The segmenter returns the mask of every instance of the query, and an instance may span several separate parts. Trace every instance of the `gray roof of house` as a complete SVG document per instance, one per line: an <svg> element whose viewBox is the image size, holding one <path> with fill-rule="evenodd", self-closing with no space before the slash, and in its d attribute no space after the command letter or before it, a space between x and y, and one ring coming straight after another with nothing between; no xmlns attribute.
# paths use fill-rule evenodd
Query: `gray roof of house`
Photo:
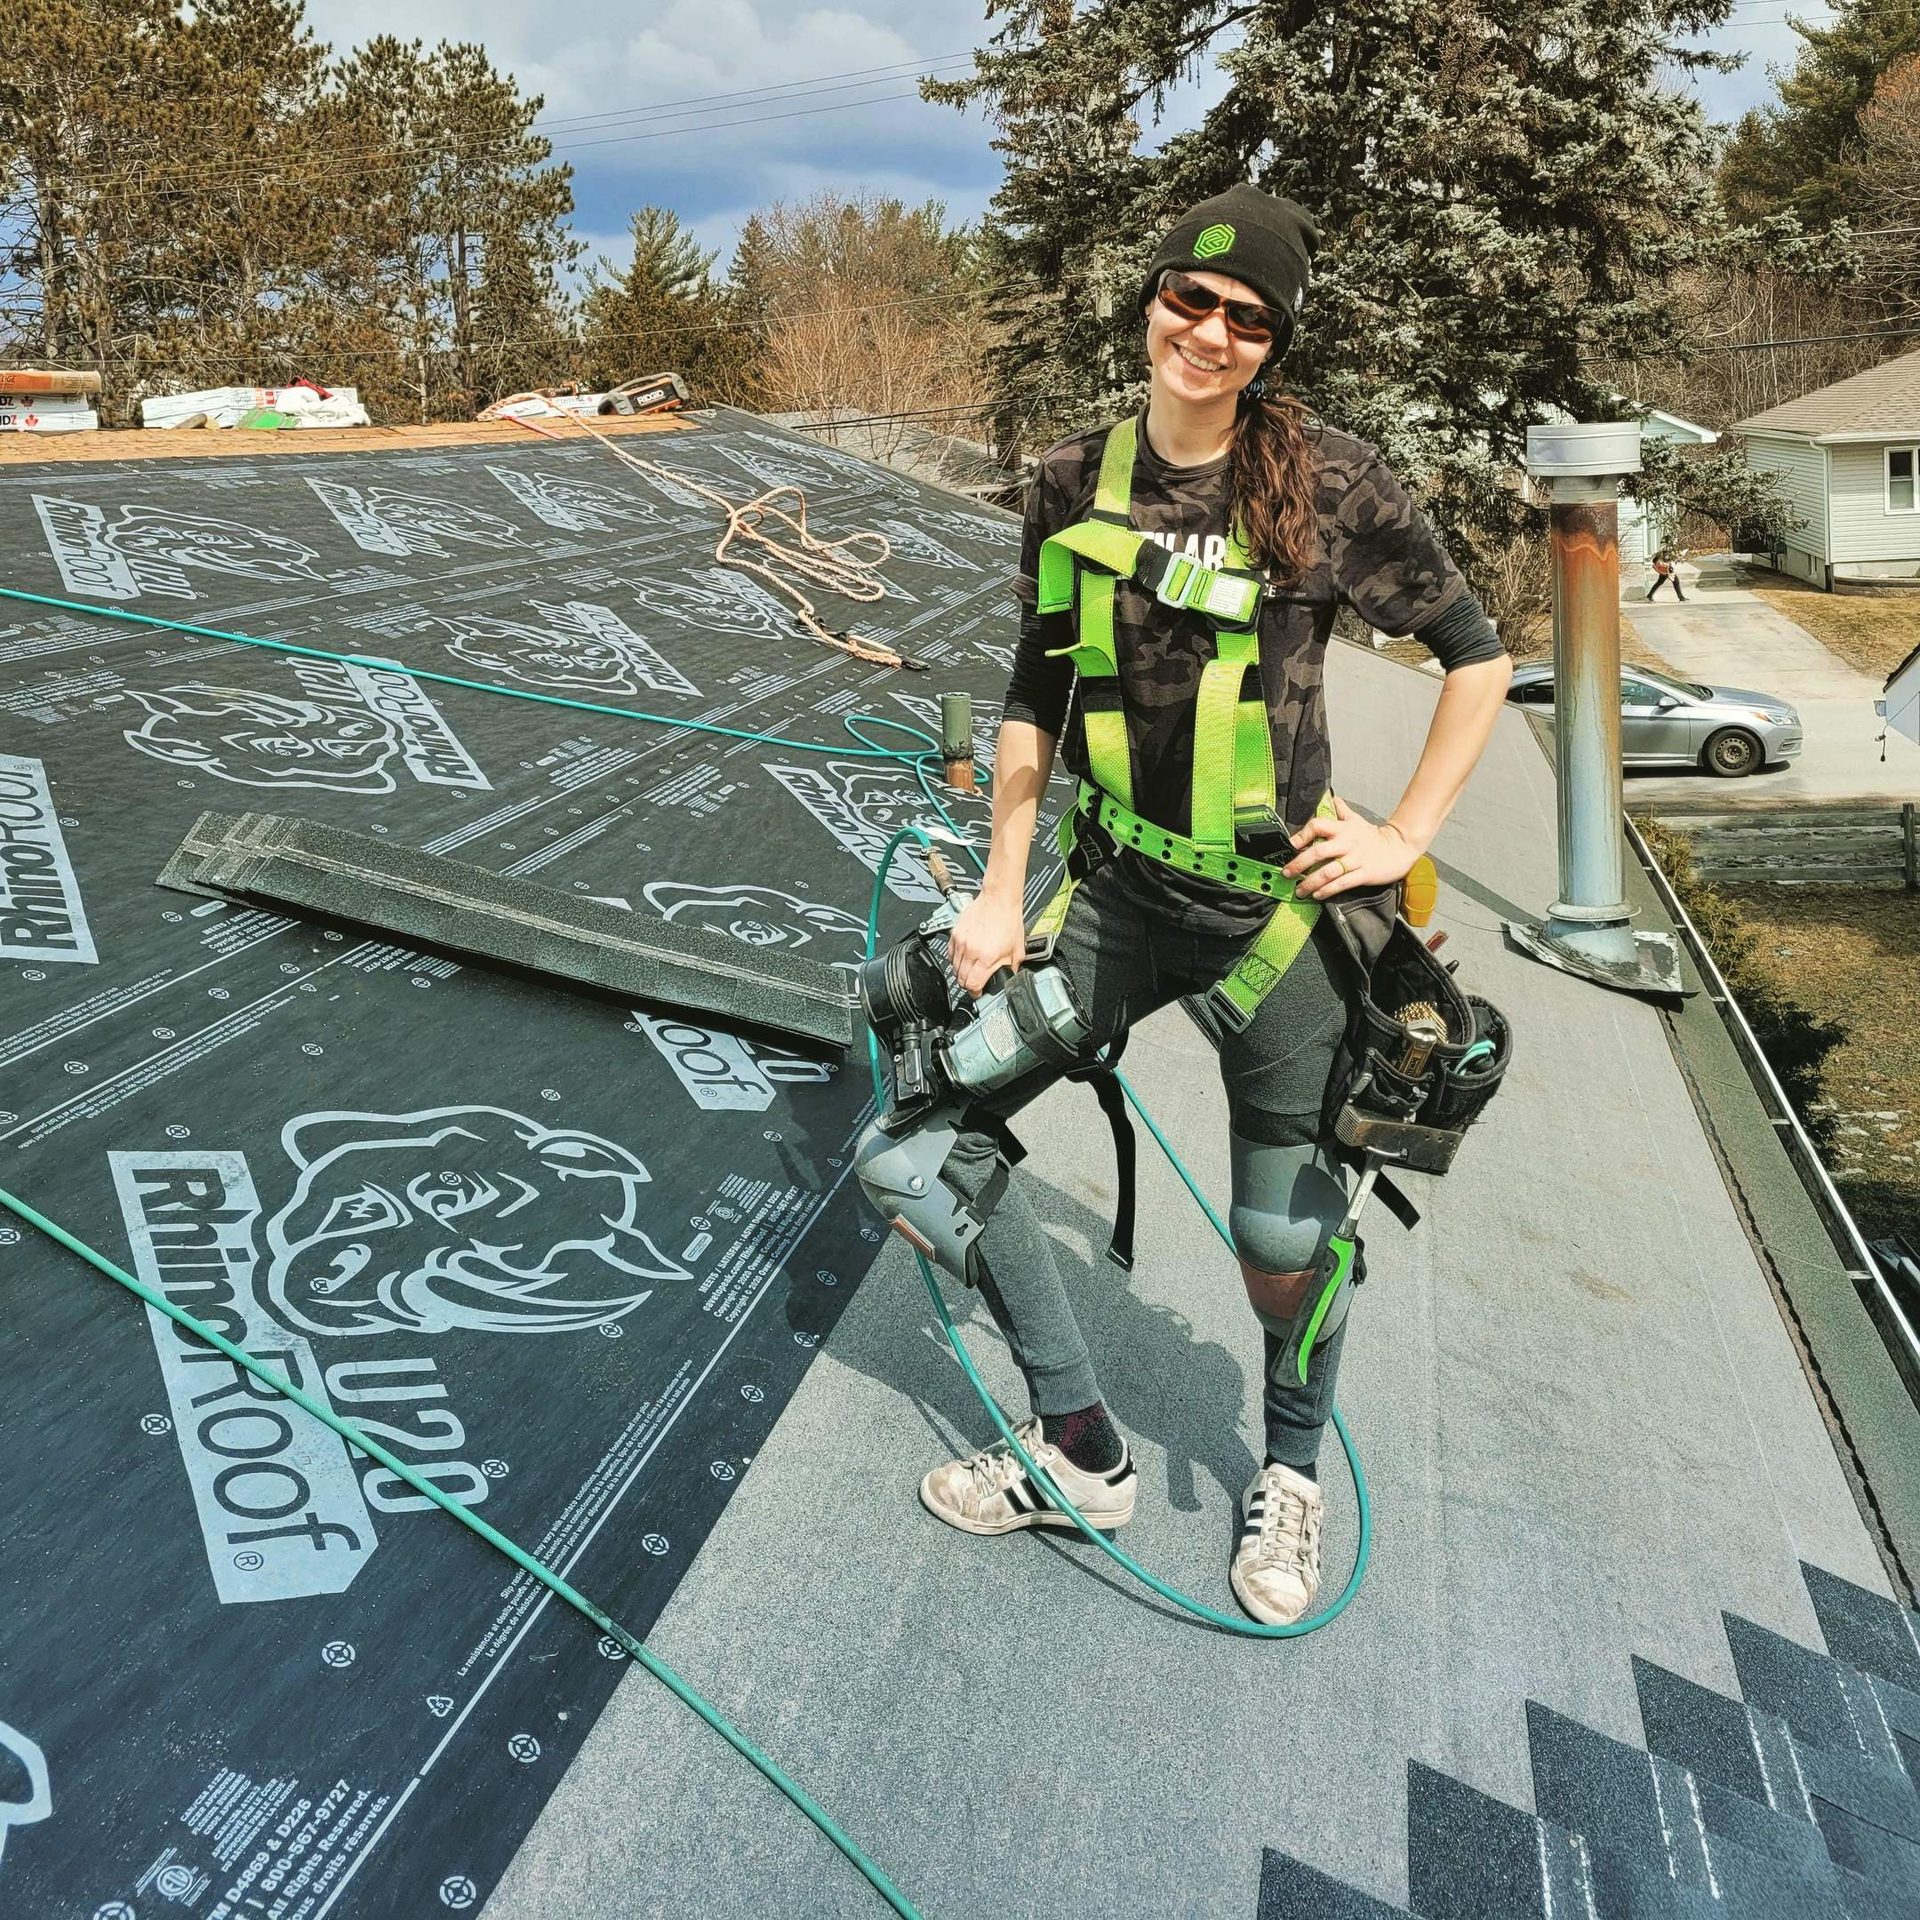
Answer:
<svg viewBox="0 0 1920 1920"><path fill-rule="evenodd" d="M1895 357L1875 367L1738 422L1735 432L1767 431L1802 435L1815 441L1920 435L1920 354L1919 350Z"/></svg>

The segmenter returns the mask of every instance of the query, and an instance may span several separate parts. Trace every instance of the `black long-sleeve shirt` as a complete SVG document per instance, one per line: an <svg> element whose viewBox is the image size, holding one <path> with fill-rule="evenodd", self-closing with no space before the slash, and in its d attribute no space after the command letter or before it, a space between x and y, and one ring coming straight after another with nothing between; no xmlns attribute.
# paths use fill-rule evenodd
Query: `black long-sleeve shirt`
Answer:
<svg viewBox="0 0 1920 1920"><path fill-rule="evenodd" d="M1378 629L1414 635L1448 668L1497 657L1503 650L1491 625L1429 524L1371 446L1325 427L1315 443L1320 479L1319 556L1303 578L1267 591L1259 620L1260 674L1274 747L1279 811L1294 829L1311 816L1332 779L1322 675L1336 605L1344 601ZM1190 832L1194 704L1202 670L1213 654L1213 629L1201 615L1166 607L1143 589L1123 580L1114 600L1115 643L1132 748L1134 810L1175 832ZM1075 670L1070 659L1049 654L1072 643L1072 615L1035 612L1038 555L1045 537L1085 517L1093 499L1107 427L1064 440L1044 456L1029 488L1016 592L1023 618L1003 715L1060 738L1067 768L1086 776L1083 732L1070 712ZM1212 566L1224 565L1229 521L1225 456L1200 467L1171 468L1154 453L1140 419L1130 507L1131 524L1170 548ZM1184 874L1129 852L1122 856L1131 884L1147 902L1178 914L1246 925L1267 913L1264 900ZM1283 858L1279 846L1253 850Z"/></svg>

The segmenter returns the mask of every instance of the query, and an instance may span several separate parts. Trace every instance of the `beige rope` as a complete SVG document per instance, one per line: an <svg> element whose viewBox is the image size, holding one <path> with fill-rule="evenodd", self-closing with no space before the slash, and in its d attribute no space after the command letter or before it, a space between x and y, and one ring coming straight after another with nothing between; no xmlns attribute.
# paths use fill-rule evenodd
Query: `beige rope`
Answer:
<svg viewBox="0 0 1920 1920"><path fill-rule="evenodd" d="M887 584L877 571L891 555L891 543L876 531L855 531L836 540L825 540L808 530L806 495L797 485L775 486L740 504L683 472L663 467L619 445L578 414L562 416L634 471L691 489L723 511L727 521L713 554L718 564L758 575L794 606L801 626L814 640L872 664L917 669L922 665L877 642L834 631L822 622L815 604L789 574L855 601L870 603L885 598ZM549 438L565 438L537 419L505 411L511 399L487 410ZM771 521L790 531L792 539L781 539L763 529ZM793 511L776 503L791 495ZM747 557L757 549L765 558Z"/></svg>

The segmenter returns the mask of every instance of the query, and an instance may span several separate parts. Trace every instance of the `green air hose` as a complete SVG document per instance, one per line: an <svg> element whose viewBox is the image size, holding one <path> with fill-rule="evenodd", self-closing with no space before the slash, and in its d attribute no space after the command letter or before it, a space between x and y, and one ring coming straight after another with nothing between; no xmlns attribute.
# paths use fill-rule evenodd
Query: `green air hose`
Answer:
<svg viewBox="0 0 1920 1920"><path fill-rule="evenodd" d="M343 1418L14 1195L0 1188L0 1205L84 1260L277 1391L465 1525L605 1633L734 1747L833 1843L897 1914L921 1920L918 1910L818 1804L669 1666L564 1578ZM1358 1592L1370 1556L1371 1510L1365 1478L1352 1438L1337 1408L1332 1415L1354 1481L1361 1533L1352 1574L1338 1599L1315 1617L1286 1626L1270 1626L1228 1616L1171 1588L1092 1528L1025 1452L968 1355L926 1259L916 1256L951 1347L996 1426L1034 1480L1088 1538L1153 1591L1199 1619L1249 1638L1293 1638L1329 1624ZM405 666L413 678L531 702L803 751L911 765L926 800L978 867L980 863L929 781L929 764L940 759L939 742L919 727L881 715L846 715L842 723L860 745L847 748L527 690ZM0 598L342 664L386 664L361 655L282 642L131 611L0 587ZM1118 1076L1126 1096L1229 1250L1232 1237L1124 1076ZM868 917L867 952L875 951L884 878L899 848L909 839L931 846L925 830L910 826L892 836L876 873ZM897 749L877 745L861 727L891 729L925 745ZM869 1052L877 1095L882 1091L877 1048L869 1034Z"/></svg>

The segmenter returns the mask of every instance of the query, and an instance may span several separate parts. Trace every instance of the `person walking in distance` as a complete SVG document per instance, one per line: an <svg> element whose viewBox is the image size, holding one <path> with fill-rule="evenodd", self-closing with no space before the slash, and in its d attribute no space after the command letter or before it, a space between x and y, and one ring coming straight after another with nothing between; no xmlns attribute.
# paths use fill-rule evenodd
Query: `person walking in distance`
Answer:
<svg viewBox="0 0 1920 1920"><path fill-rule="evenodd" d="M1645 597L1650 602L1663 584L1671 583L1676 599L1683 604L1687 599L1681 587L1677 569L1671 550L1663 548L1654 557L1652 564L1654 579Z"/></svg>
<svg viewBox="0 0 1920 1920"><path fill-rule="evenodd" d="M1068 437L1044 455L1029 488L1016 592L1023 613L995 760L992 846L982 887L951 929L950 963L968 994L1026 955L1024 898L1038 809L1058 749L1082 784L1065 889L1040 919L1099 1049L1175 998L1204 995L1215 1014L1230 1130L1232 1232L1246 1294L1264 1335L1264 1456L1244 1501L1231 1572L1234 1594L1256 1620L1287 1624L1312 1610L1320 1580L1322 1503L1315 1466L1349 1320L1315 1351L1309 1381L1284 1364L1310 1311L1327 1242L1348 1204L1352 1167L1324 1112L1335 1061L1364 977L1390 931L1402 881L1450 813L1484 748L1510 682L1511 662L1463 577L1375 448L1316 419L1276 381L1306 293L1318 231L1301 207L1242 184L1189 210L1162 239L1140 290L1151 385L1140 414ZM1045 1229L1010 1168L1006 1119L1061 1074L1049 1065L987 1096L963 1116L944 1178L1000 1198L976 1243L978 1285L1024 1376L1033 1409L1021 1442L1096 1528L1131 1519L1139 1474L1103 1394ZM1332 793L1323 663L1340 602L1378 629L1418 636L1447 670L1417 767L1399 801L1378 825ZM1004 1443L927 1473L920 1499L943 1522L978 1535L1067 1523Z"/></svg>

